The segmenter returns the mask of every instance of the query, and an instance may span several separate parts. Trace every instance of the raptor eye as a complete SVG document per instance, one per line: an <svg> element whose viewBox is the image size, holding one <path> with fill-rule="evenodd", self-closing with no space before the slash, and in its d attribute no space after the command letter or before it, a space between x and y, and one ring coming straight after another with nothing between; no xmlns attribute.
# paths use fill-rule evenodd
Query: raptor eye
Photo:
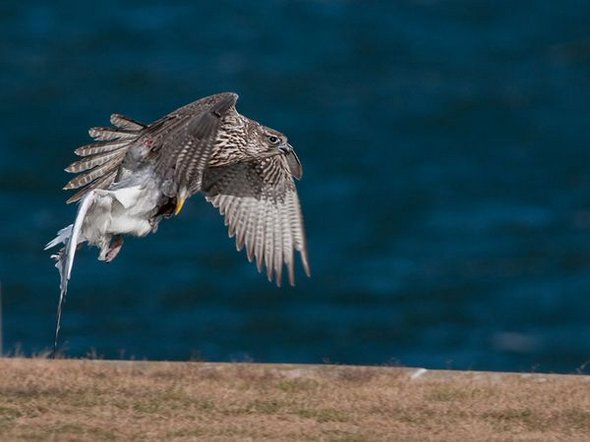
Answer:
<svg viewBox="0 0 590 442"><path fill-rule="evenodd" d="M273 136L272 135L268 137L269 142L272 144L278 144L280 141L279 137Z"/></svg>

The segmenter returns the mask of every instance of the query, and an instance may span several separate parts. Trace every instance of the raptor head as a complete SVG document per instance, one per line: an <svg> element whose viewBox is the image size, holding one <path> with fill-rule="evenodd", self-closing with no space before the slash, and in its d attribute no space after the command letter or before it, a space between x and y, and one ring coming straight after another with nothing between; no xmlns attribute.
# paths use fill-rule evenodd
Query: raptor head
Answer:
<svg viewBox="0 0 590 442"><path fill-rule="evenodd" d="M300 179L302 175L302 170L301 163L293 148L288 142L287 136L278 131L262 125L257 124L250 138L248 145L248 153L255 158L263 158L278 155L284 155L288 166L291 173L296 179Z"/></svg>

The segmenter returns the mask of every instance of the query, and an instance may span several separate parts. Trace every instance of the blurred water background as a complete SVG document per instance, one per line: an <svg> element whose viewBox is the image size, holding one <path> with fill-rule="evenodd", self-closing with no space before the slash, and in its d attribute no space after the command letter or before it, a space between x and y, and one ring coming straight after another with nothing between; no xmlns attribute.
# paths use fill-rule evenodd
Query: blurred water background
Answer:
<svg viewBox="0 0 590 442"><path fill-rule="evenodd" d="M120 256L110 265L96 261L97 249L83 249L78 255L62 325L62 348L69 357L92 353L108 358L234 361L377 364L504 370L576 372L590 359L590 2L584 1L313 1L152 1L54 2L11 0L0 4L0 279L2 286L5 352L33 354L51 346L58 293L58 275L43 246L60 228L72 222L76 207L64 205L67 194L59 190L69 178L63 169L74 157L72 149L88 142L87 128L106 124L115 111L148 122L202 96L226 90L240 93L239 111L288 134L304 165L304 177L299 186L309 239L312 279L299 272L297 287L277 289L237 252L217 212L200 197L193 198L178 218L162 223L156 236L127 240Z"/></svg>

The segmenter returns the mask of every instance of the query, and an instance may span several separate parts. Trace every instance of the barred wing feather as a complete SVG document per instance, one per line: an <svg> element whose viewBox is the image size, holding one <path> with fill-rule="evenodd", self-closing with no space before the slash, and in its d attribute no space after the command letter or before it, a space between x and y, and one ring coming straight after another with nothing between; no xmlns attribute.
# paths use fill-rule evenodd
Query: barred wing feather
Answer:
<svg viewBox="0 0 590 442"><path fill-rule="evenodd" d="M201 190L203 174L210 159L214 141L219 129L222 116L234 109L238 96L233 93L220 93L197 101L181 108L153 124L156 133L154 137L161 146L157 169L161 175L166 176L172 175L177 186L186 188L191 195Z"/></svg>
<svg viewBox="0 0 590 442"><path fill-rule="evenodd" d="M295 282L294 267L294 251L298 251L306 275L310 274L302 215L298 196L285 156L278 155L260 160L236 164L231 166L210 168L205 171L203 190L207 200L223 214L231 237L236 236L236 247L240 251L245 245L249 261L256 260L258 270L261 271L264 264L269 282L274 278L280 287L284 265L287 269L289 281L292 286Z"/></svg>

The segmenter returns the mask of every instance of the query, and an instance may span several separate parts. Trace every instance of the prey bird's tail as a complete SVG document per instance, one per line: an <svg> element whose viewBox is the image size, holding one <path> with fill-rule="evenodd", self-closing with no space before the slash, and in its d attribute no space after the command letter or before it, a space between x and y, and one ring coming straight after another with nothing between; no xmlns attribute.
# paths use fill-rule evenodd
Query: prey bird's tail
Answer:
<svg viewBox="0 0 590 442"><path fill-rule="evenodd" d="M56 261L55 265L58 270L60 275L60 294L57 312L55 336L51 357L54 358L56 354L59 333L61 321L62 308L66 297L68 285L72 271L75 254L78 244L85 241L81 236L81 228L89 208L93 203L95 196L95 192L89 192L81 201L76 218L74 223L58 231L57 236L45 246L45 250L52 248L60 244L64 245L56 254L50 256Z"/></svg>

